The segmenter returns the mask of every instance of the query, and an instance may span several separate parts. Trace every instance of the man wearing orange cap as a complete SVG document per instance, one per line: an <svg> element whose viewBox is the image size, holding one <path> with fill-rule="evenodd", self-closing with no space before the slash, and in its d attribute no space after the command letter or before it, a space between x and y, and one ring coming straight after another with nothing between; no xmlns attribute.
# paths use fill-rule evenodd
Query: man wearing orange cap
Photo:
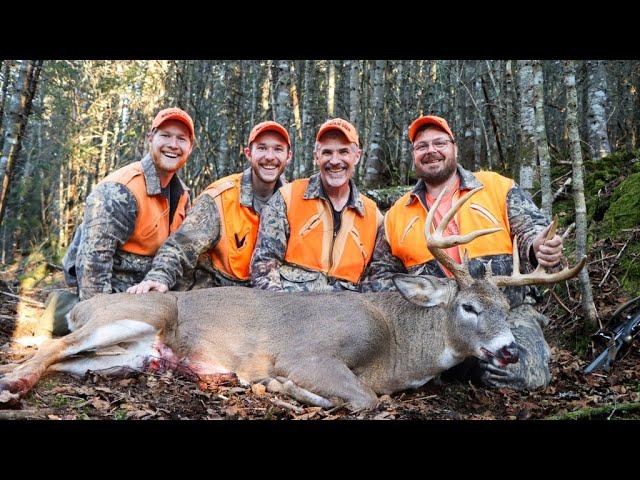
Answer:
<svg viewBox="0 0 640 480"><path fill-rule="evenodd" d="M377 228L382 220L382 216L374 202L358 192L352 177L361 154L358 135L353 125L343 119L337 118L325 122L319 129L314 150L314 161L320 172L309 178L297 180L279 189L274 195L262 213L258 238L251 265L251 276L253 287L270 290L301 291L318 291L359 290L359 283L373 253Z"/></svg>
<svg viewBox="0 0 640 480"><path fill-rule="evenodd" d="M445 119L435 116L421 116L410 125L408 135L413 147L414 166L419 180L414 189L399 199L387 213L379 233L372 262L363 289L369 291L393 290L392 276L397 272L439 277L450 276L431 255L426 246L424 230L427 211L446 187L447 191L434 218L439 221L461 195L472 189L483 186L461 209L445 230L445 234L465 234L472 230L500 226L503 230L479 238L464 246L470 259L469 270L474 278L482 277L489 264L494 275L510 275L512 270L512 238L517 235L521 263L531 266L553 267L560 262L562 254L562 238L556 234L551 240L544 240L551 222L514 181L493 172L483 171L472 173L457 164L457 148L453 134ZM471 377L490 387L535 388L545 386L551 381L548 363L550 352L540 328L549 321L529 305L535 302L536 293L534 287L510 287L505 291L511 307L509 322L516 341L520 346L520 361L501 369L487 363L469 359L443 376L459 377ZM460 247L452 247L446 252L461 264Z"/></svg>
<svg viewBox="0 0 640 480"><path fill-rule="evenodd" d="M244 152L251 165L243 172L224 177L212 183L197 198L189 215L179 229L169 237L156 254L152 267L142 282L129 288L128 293L142 294L152 290L164 292L171 288L179 290L221 286L249 286L249 266L256 240L261 211L275 190L283 185L282 173L292 157L289 134L285 128L277 122L268 121L257 124L251 131Z"/></svg>
<svg viewBox="0 0 640 480"><path fill-rule="evenodd" d="M177 175L177 171L185 164L193 148L195 135L193 121L187 113L178 108L168 108L159 112L153 121L147 137L149 151L140 161L129 164L113 172L96 185L87 198L83 222L77 230L74 239L63 260L65 275L68 284L78 286L79 300L85 300L99 293L121 292L141 280L150 268L152 260L158 249L168 236L180 226L190 205L189 190Z"/></svg>

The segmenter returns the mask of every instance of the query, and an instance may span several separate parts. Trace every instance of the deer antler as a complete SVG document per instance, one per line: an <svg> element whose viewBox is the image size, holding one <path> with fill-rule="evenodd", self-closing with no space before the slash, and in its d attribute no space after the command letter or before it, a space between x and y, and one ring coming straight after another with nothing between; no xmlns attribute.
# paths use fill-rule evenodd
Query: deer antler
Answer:
<svg viewBox="0 0 640 480"><path fill-rule="evenodd" d="M457 201L443 217L432 235L429 229L433 222L435 214L447 189L443 189L430 209L428 213L425 225L425 233L428 249L438 261L451 272L459 285L470 285L473 281L468 269L468 261L465 253L463 257L463 265L458 264L455 260L445 253L443 249L449 248L455 246L468 243L480 236L489 234L501 230L501 227L478 230L464 235L454 235L443 237L444 229L448 224L455 214L470 197L483 188L482 186L468 192Z"/></svg>
<svg viewBox="0 0 640 480"><path fill-rule="evenodd" d="M587 258L585 255L573 268L564 267L560 272L549 273L539 264L533 272L524 275L520 273L520 266L518 250L518 239L514 236L513 247L513 272L511 276L495 276L491 278L492 283L500 287L515 286L521 286L535 284L551 284L574 277L585 265ZM544 240L549 240L555 235L557 227L557 215L553 221L550 229Z"/></svg>

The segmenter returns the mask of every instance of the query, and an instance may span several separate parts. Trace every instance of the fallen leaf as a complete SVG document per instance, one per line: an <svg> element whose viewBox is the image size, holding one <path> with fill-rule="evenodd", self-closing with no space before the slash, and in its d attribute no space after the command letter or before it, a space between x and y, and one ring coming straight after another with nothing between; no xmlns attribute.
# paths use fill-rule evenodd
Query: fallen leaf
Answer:
<svg viewBox="0 0 640 480"><path fill-rule="evenodd" d="M264 395L266 392L266 388L263 384L256 383L251 386L252 391L255 395L260 396Z"/></svg>
<svg viewBox="0 0 640 480"><path fill-rule="evenodd" d="M109 402L108 402L97 397L92 397L94 398L91 398L89 403L97 410L104 412L109 410L110 406Z"/></svg>
<svg viewBox="0 0 640 480"><path fill-rule="evenodd" d="M51 420L60 420L61 418L59 416L51 414L47 415L47 418Z"/></svg>

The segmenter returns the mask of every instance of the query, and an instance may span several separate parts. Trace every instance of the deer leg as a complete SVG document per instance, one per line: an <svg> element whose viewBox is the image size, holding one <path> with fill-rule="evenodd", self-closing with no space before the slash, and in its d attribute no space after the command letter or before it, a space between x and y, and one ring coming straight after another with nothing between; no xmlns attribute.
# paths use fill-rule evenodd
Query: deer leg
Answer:
<svg viewBox="0 0 640 480"><path fill-rule="evenodd" d="M313 393L297 385L292 381L283 377L278 377L276 378L269 378L262 382L266 387L268 391L275 393L280 393L288 395L303 403L319 406L323 408L330 408L335 405L332 401L321 396Z"/></svg>
<svg viewBox="0 0 640 480"><path fill-rule="evenodd" d="M291 381L294 386L308 391L314 395L329 399L334 405L333 398L337 397L346 401L351 409L373 408L377 403L377 395L371 388L363 383L343 362L331 357L284 358L280 357L273 369Z"/></svg>
<svg viewBox="0 0 640 480"><path fill-rule="evenodd" d="M112 322L89 322L79 329L64 337L48 340L41 345L38 351L32 358L15 368L8 374L0 378L0 391L7 390L22 396L31 389L48 368L52 365L84 351L96 350L123 342L135 342L147 338L152 344L158 330L153 326L145 322L127 319L123 319Z"/></svg>

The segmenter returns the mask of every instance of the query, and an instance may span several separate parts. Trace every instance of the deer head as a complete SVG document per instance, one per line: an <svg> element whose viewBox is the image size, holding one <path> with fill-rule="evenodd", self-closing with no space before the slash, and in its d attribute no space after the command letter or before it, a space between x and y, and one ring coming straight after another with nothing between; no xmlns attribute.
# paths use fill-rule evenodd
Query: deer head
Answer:
<svg viewBox="0 0 640 480"><path fill-rule="evenodd" d="M457 201L442 219L437 227L433 226L435 213L446 191L442 191L429 211L425 224L425 234L428 248L436 260L453 275L453 279L444 279L428 276L394 275L394 283L405 298L415 304L427 307L443 307L447 318L444 326L446 342L458 355L476 357L501 367L518 361L518 348L506 321L509 311L508 301L498 287L553 283L575 276L584 265L585 257L575 267L550 274L539 266L532 274L520 274L517 241L516 237L513 247L513 274L509 277L491 275L491 266L487 266L485 278L473 279L469 273L468 258L465 251L460 265L444 251L448 247L467 244L478 237L500 231L501 227L479 230L463 235L443 236L444 229L456 213L467 200L483 187L479 187L468 192ZM549 235L555 233L555 224Z"/></svg>

